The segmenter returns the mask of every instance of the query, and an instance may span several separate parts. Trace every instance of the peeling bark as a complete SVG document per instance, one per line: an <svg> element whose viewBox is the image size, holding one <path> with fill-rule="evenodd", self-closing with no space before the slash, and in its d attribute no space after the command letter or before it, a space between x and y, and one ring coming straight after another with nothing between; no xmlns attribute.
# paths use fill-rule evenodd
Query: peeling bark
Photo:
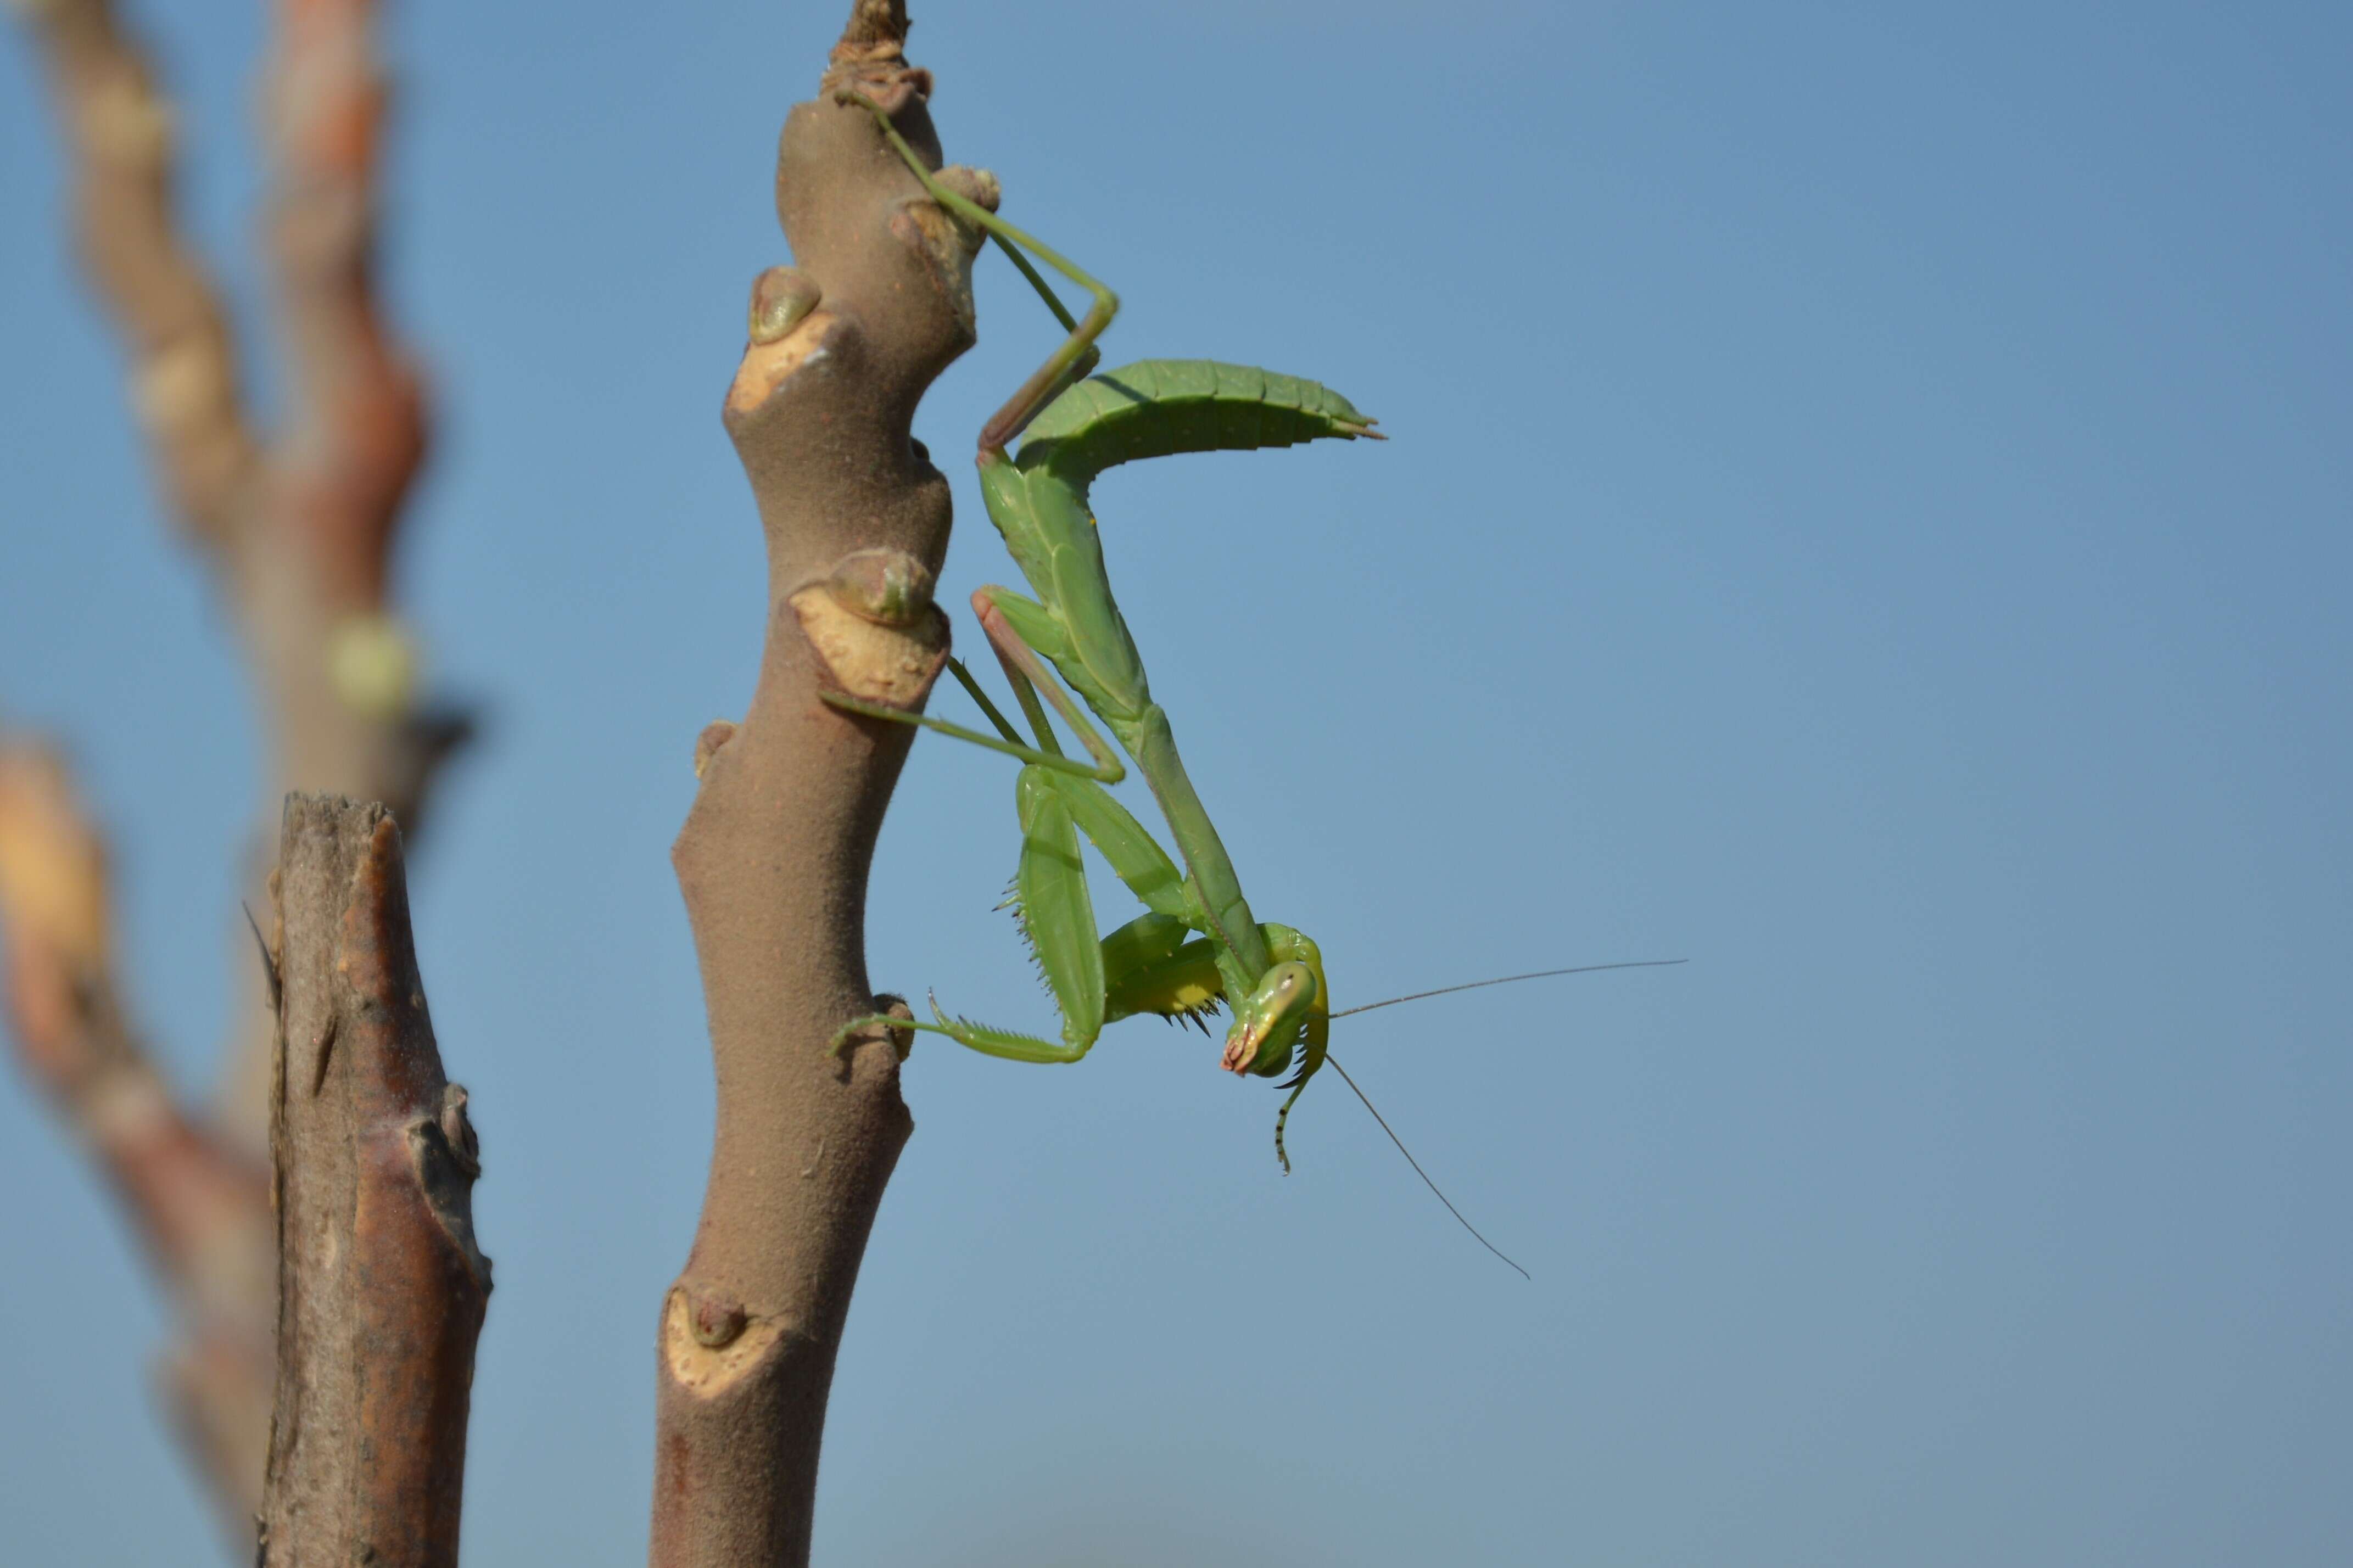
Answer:
<svg viewBox="0 0 2353 1568"><path fill-rule="evenodd" d="M278 890L278 1042L271 1103L279 1239L279 1358L259 1563L367 1563L382 1568L443 1568L457 1562L470 1384L491 1272L474 1238L470 1193L480 1168L464 1090L444 1079L411 942L399 830L383 806L296 794L287 799Z"/></svg>
<svg viewBox="0 0 2353 1568"><path fill-rule="evenodd" d="M904 5L860 0L826 72L819 100L792 108L779 144L776 204L796 266L770 270L754 287L751 339L723 412L758 505L769 554L767 635L752 706L740 722L707 727L694 749L702 785L672 853L695 936L718 1079L717 1131L706 1198L691 1254L661 1310L651 1563L661 1566L805 1564L826 1399L857 1270L881 1193L913 1126L897 1085L903 1040L872 1039L836 1057L828 1045L844 1022L888 1005L871 992L862 954L865 887L874 841L913 731L907 726L843 715L818 698L828 687L918 709L947 656L946 621L929 595L948 540L949 487L910 436L914 406L934 377L973 341L969 267L977 240L932 204L863 108L835 103L834 89L850 85L889 110L911 143L936 160L926 74L903 62Z"/></svg>

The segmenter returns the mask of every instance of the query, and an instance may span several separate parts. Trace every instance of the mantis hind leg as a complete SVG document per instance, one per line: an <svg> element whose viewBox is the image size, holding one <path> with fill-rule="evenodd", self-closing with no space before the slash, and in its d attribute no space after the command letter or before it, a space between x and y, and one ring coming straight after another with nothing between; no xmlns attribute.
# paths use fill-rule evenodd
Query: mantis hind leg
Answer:
<svg viewBox="0 0 2353 1568"><path fill-rule="evenodd" d="M879 106L854 91L838 94L839 101L862 103L873 114L886 140L899 152L934 202L993 237L1050 307L1070 335L985 426L978 443L982 452L1001 452L1065 385L1090 372L1098 356L1093 344L1116 315L1120 301L1112 290L1045 244L939 182ZM1016 249L1017 246L1029 251L1091 295L1091 303L1084 320L1074 321L1042 278Z"/></svg>
<svg viewBox="0 0 2353 1568"><path fill-rule="evenodd" d="M942 1034L977 1052L1004 1059L1041 1064L1069 1063L1082 1059L1092 1047L1093 1038L1059 1043L944 1015L933 998L934 1022L899 1018L884 1014L852 1019L839 1030L831 1042L830 1052L839 1056L862 1030L874 1026Z"/></svg>

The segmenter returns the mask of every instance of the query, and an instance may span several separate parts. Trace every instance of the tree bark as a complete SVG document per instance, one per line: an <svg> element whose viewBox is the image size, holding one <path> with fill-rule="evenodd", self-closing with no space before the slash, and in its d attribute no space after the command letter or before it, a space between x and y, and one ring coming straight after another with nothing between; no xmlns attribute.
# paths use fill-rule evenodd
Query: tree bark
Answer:
<svg viewBox="0 0 2353 1568"><path fill-rule="evenodd" d="M280 1258L278 1363L259 1564L446 1568L457 1563L470 1385L491 1275L474 1237L470 1194L480 1169L464 1089L444 1079L410 935L399 830L384 806L297 794L287 799L278 888L277 1038L270 1120Z"/></svg>
<svg viewBox="0 0 2353 1568"><path fill-rule="evenodd" d="M969 267L979 239L931 202L862 107L836 102L836 89L852 88L887 110L910 142L936 161L927 75L903 62L904 5L859 0L815 100L791 109L779 144L776 205L797 265L765 272L753 289L751 340L725 403L724 417L756 499L769 552L767 634L753 702L740 723L709 726L696 748L701 788L672 852L695 937L718 1081L717 1127L705 1205L688 1263L664 1300L659 1333L658 1437L650 1562L661 1566L805 1564L827 1396L856 1274L883 1188L913 1126L897 1084L906 1034L878 1031L837 1057L828 1047L844 1023L891 1005L871 992L862 953L865 887L874 841L913 731L908 726L846 716L819 700L825 688L919 709L947 657L947 622L930 597L950 525L948 484L910 434L914 407L931 380L974 340ZM976 171L945 173L992 206L995 183Z"/></svg>

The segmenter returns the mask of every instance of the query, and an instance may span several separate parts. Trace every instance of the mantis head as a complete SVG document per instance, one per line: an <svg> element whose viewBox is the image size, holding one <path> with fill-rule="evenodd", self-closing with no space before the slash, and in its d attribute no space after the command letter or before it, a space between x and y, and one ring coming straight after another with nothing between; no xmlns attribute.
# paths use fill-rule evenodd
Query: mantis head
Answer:
<svg viewBox="0 0 2353 1568"><path fill-rule="evenodd" d="M1237 1006L1220 1064L1229 1071L1271 1077L1283 1072L1293 1060L1294 1048L1321 995L1316 972L1307 963L1293 961L1275 963L1250 994Z"/></svg>

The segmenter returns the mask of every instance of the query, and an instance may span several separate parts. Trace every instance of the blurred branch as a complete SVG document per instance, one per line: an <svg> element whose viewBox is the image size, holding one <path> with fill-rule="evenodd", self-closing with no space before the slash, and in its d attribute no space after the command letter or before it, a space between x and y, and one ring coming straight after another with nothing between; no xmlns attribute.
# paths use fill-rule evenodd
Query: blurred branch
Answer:
<svg viewBox="0 0 2353 1568"><path fill-rule="evenodd" d="M279 0L278 49L267 96L269 148L278 168L269 236L278 279L279 335L287 354L291 417L271 451L286 526L309 544L314 596L336 613L366 616L383 608L390 542L427 442L422 384L381 312L373 274L379 148L389 91L372 37L375 0Z"/></svg>
<svg viewBox="0 0 2353 1568"><path fill-rule="evenodd" d="M252 501L260 465L240 396L233 342L226 310L205 269L179 233L174 214L175 130L173 110L157 90L148 58L116 23L111 0L16 0L44 59L71 166L76 237L87 274L125 342L132 363L131 397L182 527L199 542L217 548Z"/></svg>
<svg viewBox="0 0 2353 1568"><path fill-rule="evenodd" d="M274 177L268 229L290 415L269 445L267 479L221 558L269 720L274 757L264 801L269 823L285 793L312 790L386 804L413 839L437 769L472 731L469 714L417 706L419 649L387 605L391 560L405 499L426 450L423 385L382 316L373 277L381 139L389 91L374 41L377 0L280 0L264 116ZM262 997L248 994L246 1026L223 1079L217 1114L240 1140L261 1148L271 1040ZM250 899L260 897L263 851L258 854Z"/></svg>
<svg viewBox="0 0 2353 1568"><path fill-rule="evenodd" d="M266 1169L184 1112L125 1017L114 968L104 849L56 754L25 739L0 734L0 936L5 936L7 1010L20 1064L81 1139L115 1189L180 1320L183 1342L164 1366L164 1384L232 1535L248 1531L260 1495L258 1457L267 1437L274 1304L275 1239Z"/></svg>

